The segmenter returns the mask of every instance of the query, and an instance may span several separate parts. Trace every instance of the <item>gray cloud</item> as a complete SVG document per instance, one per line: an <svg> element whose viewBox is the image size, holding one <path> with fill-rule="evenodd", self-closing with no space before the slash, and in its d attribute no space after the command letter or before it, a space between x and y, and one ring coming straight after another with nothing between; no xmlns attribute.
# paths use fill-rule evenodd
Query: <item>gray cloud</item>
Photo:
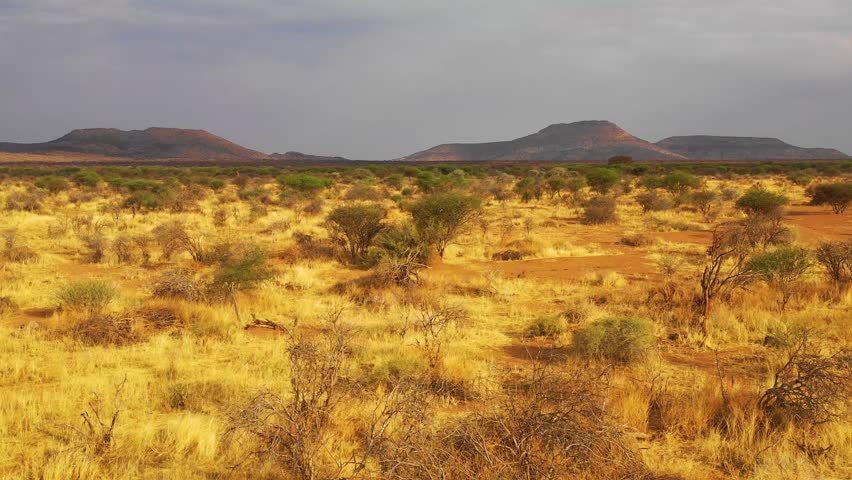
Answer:
<svg viewBox="0 0 852 480"><path fill-rule="evenodd" d="M202 128L266 152L290 150L364 158L393 158L446 141L482 141L517 137L553 123L589 119L610 119L638 136L654 141L669 135L700 133L775 136L803 146L836 147L852 153L848 112L852 110L852 6L848 0L529 0L437 0L419 2L395 0L243 0L0 0L0 106L0 141L40 141L54 138L73 128L96 126L143 128L151 125Z"/></svg>

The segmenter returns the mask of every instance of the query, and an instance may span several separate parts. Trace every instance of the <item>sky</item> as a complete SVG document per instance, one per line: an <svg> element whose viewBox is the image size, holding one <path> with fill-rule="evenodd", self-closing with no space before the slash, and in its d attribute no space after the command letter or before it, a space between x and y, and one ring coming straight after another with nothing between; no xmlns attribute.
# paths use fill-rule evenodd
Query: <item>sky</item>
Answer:
<svg viewBox="0 0 852 480"><path fill-rule="evenodd" d="M777 137L799 146L837 148L852 154L852 0L103 0L0 0L0 141L37 142L54 139L75 128L108 127L139 130L151 126L204 129L265 153L291 151L365 159L397 158L441 143L506 140L532 133L550 124L592 119L613 121L638 137L654 142L671 135L707 134Z"/></svg>

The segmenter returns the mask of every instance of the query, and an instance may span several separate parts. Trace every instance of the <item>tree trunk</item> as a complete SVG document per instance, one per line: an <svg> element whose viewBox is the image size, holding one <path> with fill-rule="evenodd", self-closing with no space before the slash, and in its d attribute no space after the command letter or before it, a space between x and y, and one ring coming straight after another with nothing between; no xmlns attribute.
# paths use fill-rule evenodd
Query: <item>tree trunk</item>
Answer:
<svg viewBox="0 0 852 480"><path fill-rule="evenodd" d="M236 295L236 291L233 287L229 288L229 292L234 309L236 316L238 324L242 324L240 312L238 303Z"/></svg>

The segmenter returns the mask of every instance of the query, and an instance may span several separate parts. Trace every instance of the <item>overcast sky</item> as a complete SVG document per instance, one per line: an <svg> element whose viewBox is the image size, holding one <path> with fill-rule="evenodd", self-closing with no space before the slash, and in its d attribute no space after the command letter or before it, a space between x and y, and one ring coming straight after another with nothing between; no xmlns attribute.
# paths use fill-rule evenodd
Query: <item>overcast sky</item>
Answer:
<svg viewBox="0 0 852 480"><path fill-rule="evenodd" d="M852 154L852 0L108 0L0 0L0 141L38 142L53 139L74 128L109 127L132 129L160 126L204 129L267 153L291 150L361 159L392 159L441 143L509 139L532 133L552 123L592 119L609 119L637 136L653 141L672 135L697 134L773 136L801 146L835 147Z"/></svg>

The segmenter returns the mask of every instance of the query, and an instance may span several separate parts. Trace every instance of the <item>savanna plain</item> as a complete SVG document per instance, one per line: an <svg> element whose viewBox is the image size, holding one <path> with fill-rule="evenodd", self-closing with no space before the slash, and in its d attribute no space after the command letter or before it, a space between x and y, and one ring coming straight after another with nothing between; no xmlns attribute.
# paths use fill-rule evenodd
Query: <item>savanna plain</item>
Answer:
<svg viewBox="0 0 852 480"><path fill-rule="evenodd" d="M330 167L3 167L0 176L0 478L65 479L117 478L452 479L843 479L852 477L852 427L850 423L852 295L852 162L636 163L618 157L603 165L364 164Z"/></svg>

